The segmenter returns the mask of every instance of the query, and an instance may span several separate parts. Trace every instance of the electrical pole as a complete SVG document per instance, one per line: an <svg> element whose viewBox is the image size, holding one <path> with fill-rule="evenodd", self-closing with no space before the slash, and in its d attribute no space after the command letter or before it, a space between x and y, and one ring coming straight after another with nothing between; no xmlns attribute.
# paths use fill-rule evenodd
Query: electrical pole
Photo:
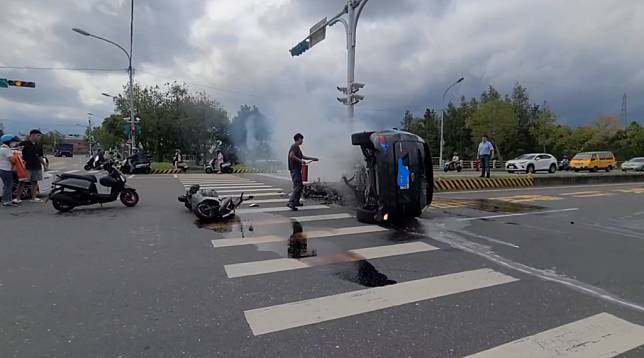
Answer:
<svg viewBox="0 0 644 358"><path fill-rule="evenodd" d="M443 161L444 133L444 104L445 98L450 89L451 89L458 84L464 80L464 77L460 77L460 78L449 86L444 92L442 96L441 107L440 130L440 142L439 165L442 169L443 165Z"/></svg>
<svg viewBox="0 0 644 358"><path fill-rule="evenodd" d="M622 98L622 101L621 116L624 123L624 127L625 129L628 125L628 121L627 114L628 116L627 107L627 95L625 92Z"/></svg>
<svg viewBox="0 0 644 358"><path fill-rule="evenodd" d="M88 137L89 149L89 153L90 159L93 155L92 144L92 119L93 113L88 113L90 112L87 113L88 117Z"/></svg>

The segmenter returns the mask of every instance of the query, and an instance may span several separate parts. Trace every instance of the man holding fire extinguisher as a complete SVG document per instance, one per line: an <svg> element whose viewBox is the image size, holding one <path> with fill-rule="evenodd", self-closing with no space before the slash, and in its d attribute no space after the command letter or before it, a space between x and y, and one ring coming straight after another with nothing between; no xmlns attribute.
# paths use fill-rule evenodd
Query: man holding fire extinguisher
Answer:
<svg viewBox="0 0 644 358"><path fill-rule="evenodd" d="M290 172L293 184L293 191L289 202L287 205L292 211L297 211L299 206L303 205L300 201L303 188L302 168L306 165L305 160L318 161L318 158L304 156L300 148L303 143L304 136L300 133L294 135L294 143L290 148L288 155L288 168Z"/></svg>

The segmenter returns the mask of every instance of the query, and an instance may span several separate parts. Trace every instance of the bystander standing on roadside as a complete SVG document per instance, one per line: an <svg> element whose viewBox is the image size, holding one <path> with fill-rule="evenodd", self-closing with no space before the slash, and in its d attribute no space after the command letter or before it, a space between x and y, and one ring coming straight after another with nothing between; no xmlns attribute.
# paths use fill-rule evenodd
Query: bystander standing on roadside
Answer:
<svg viewBox="0 0 644 358"><path fill-rule="evenodd" d="M318 161L318 158L304 156L300 148L303 143L304 136L298 132L294 137L294 143L290 148L288 155L288 167L293 184L293 191L289 202L287 205L291 210L296 211L298 210L297 206L302 206L300 199L303 189L302 172L301 174L302 166L306 160Z"/></svg>
<svg viewBox="0 0 644 358"><path fill-rule="evenodd" d="M478 147L478 158L481 164L481 173L480 177L485 177L490 178L490 171L491 159L494 154L494 147L490 141L487 135L483 135L482 140Z"/></svg>
<svg viewBox="0 0 644 358"><path fill-rule="evenodd" d="M2 198L2 206L5 207L17 206L16 200L12 200L13 182L13 168L15 165L16 158L13 156L13 152L11 146L19 141L18 138L10 134L5 134L0 137L0 177L3 183Z"/></svg>
<svg viewBox="0 0 644 358"><path fill-rule="evenodd" d="M22 155L28 175L28 182L31 183L31 202L42 202L37 196L39 192L38 182L43 179L43 174L42 170L43 166L43 155L42 146L40 145L40 141L42 134L40 130L34 129L30 131L27 140L21 143L22 149ZM18 192L22 194L25 183L23 182Z"/></svg>

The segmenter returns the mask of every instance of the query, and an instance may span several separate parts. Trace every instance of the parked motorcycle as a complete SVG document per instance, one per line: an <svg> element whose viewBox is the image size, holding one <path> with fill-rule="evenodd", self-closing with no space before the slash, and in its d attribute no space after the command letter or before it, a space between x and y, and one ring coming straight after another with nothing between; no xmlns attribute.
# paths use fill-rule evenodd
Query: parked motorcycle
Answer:
<svg viewBox="0 0 644 358"><path fill-rule="evenodd" d="M140 155L135 154L127 158L121 162L121 171L126 174L151 174L151 164L150 157L145 155L142 159Z"/></svg>
<svg viewBox="0 0 644 358"><path fill-rule="evenodd" d="M101 169L102 165L106 162L105 158L100 154L96 154L90 158L87 162L84 167L84 169L88 171L91 170Z"/></svg>
<svg viewBox="0 0 644 358"><path fill-rule="evenodd" d="M570 171L571 169L569 160L565 159L562 159L558 164L558 170L561 171Z"/></svg>
<svg viewBox="0 0 644 358"><path fill-rule="evenodd" d="M212 162L210 162L205 165L204 169L206 173L210 174L214 173L229 174L233 173L233 168L231 163L227 162L221 164L219 173L214 167Z"/></svg>
<svg viewBox="0 0 644 358"><path fill-rule="evenodd" d="M252 196L244 196L244 192L235 200L230 197L219 197L215 189L200 189L200 185L196 184L189 187L185 194L178 197L179 200L201 220L206 221L213 221L225 219L234 216L236 208L240 206L245 201L252 199Z"/></svg>
<svg viewBox="0 0 644 358"><path fill-rule="evenodd" d="M449 161L451 162L446 162L443 169L444 169L444 172L454 171L461 172L463 168L459 160L459 162Z"/></svg>
<svg viewBox="0 0 644 358"><path fill-rule="evenodd" d="M81 175L66 173L57 175L58 179L51 184L53 188L49 195L48 200L51 200L54 208L61 212L67 212L78 206L108 203L119 199L126 207L133 207L139 202L139 196L135 189L126 185L127 180L125 176L113 166L109 161L103 164L102 168L107 171L107 175L100 178L100 184L111 189L109 194L98 193L96 184L97 180L94 175Z"/></svg>

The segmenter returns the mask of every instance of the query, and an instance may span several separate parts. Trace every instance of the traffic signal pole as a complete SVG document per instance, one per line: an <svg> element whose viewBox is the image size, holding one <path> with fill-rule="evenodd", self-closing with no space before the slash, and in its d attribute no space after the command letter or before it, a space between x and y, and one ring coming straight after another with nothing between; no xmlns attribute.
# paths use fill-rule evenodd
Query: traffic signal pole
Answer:
<svg viewBox="0 0 644 358"><path fill-rule="evenodd" d="M332 26L340 21L344 26L346 35L347 57L347 88L337 87L341 92L347 95L345 98L338 98L339 101L347 106L347 116L350 123L352 123L354 118L354 106L365 97L355 94L364 84L355 83L355 59L356 37L357 24L360 16L368 0L347 0L347 3L341 12L325 23L323 21L319 27L317 25L310 31L312 33L290 50L292 56L298 56L325 38L323 33L321 37L317 36L326 26ZM347 19L343 18L343 14L347 14Z"/></svg>

